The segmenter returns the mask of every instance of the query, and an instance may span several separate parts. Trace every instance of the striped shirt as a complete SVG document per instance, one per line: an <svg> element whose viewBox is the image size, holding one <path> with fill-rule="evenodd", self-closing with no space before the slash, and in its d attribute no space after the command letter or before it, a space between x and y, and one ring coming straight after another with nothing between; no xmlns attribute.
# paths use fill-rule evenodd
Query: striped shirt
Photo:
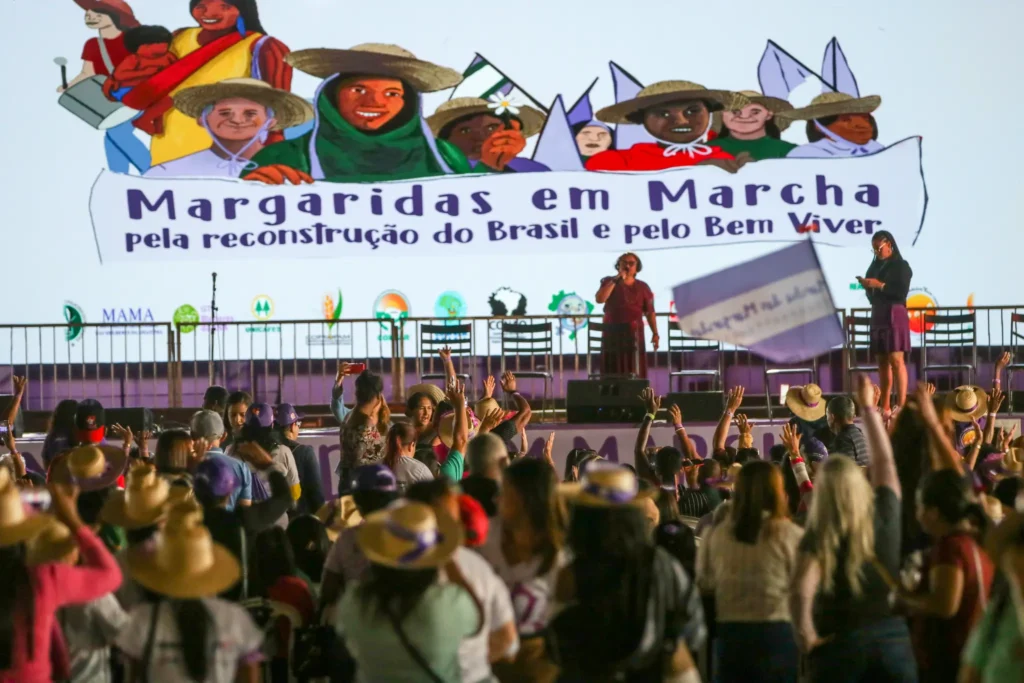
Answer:
<svg viewBox="0 0 1024 683"><path fill-rule="evenodd" d="M830 454L843 454L855 460L858 465L863 467L869 464L865 437L860 428L851 424L842 428L832 441L829 450Z"/></svg>

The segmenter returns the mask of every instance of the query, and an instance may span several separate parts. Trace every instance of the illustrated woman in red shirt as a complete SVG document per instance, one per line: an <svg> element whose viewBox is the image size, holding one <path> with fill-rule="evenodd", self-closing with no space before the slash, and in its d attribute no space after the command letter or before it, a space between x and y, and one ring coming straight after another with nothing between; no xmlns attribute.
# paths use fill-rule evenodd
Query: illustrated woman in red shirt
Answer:
<svg viewBox="0 0 1024 683"><path fill-rule="evenodd" d="M641 124L658 142L636 143L626 150L607 150L589 158L584 166L590 171L651 171L706 164L714 165L733 173L750 160L749 154L742 153L735 157L711 142L712 113L723 109L731 100L731 95L726 91L709 90L702 86L686 81L663 81L642 89L637 97L600 110L596 116L598 120L611 124Z"/></svg>

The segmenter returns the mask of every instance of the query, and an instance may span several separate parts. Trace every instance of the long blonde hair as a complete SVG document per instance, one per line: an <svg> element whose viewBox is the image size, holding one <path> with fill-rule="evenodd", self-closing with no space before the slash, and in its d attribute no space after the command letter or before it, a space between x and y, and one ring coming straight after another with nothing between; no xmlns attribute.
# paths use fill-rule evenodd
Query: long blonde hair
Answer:
<svg viewBox="0 0 1024 683"><path fill-rule="evenodd" d="M835 591L835 575L842 571L854 597L861 597L863 589L862 567L874 558L874 493L866 476L853 459L840 455L834 455L826 460L817 475L806 527L807 531L813 533L816 543L815 555L821 567L823 593L830 594ZM847 551L845 566L839 568L837 554L844 541Z"/></svg>

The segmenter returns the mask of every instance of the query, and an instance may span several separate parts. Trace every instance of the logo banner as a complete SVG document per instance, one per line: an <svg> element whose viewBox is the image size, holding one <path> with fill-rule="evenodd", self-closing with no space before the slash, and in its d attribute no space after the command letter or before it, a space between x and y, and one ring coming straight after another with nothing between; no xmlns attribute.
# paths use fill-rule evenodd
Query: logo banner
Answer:
<svg viewBox="0 0 1024 683"><path fill-rule="evenodd" d="M422 180L367 184L264 185L259 183L216 179L153 179L103 172L95 183L89 205L101 262L163 261L217 259L449 256L492 254L611 252L654 250L742 243L800 241L809 233L818 244L865 247L874 231L887 229L902 243L911 244L917 238L927 202L921 166L920 138L913 137L867 157L763 160L732 174L708 165L645 173L549 172L451 176Z"/></svg>

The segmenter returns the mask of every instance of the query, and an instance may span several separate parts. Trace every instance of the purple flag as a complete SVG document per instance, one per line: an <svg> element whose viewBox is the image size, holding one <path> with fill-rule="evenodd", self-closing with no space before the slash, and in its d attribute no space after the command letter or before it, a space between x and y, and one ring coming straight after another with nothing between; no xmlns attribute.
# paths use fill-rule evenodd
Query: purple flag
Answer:
<svg viewBox="0 0 1024 683"><path fill-rule="evenodd" d="M595 79L571 108L568 113L568 120L571 127L583 123L588 123L594 120L594 112L590 98L590 94L594 86L599 79Z"/></svg>
<svg viewBox="0 0 1024 683"><path fill-rule="evenodd" d="M634 77L614 62L609 62L614 86L615 100L616 104L636 98L643 87ZM638 143L651 143L657 141L642 125L628 124L616 124L615 149L628 149Z"/></svg>
<svg viewBox="0 0 1024 683"><path fill-rule="evenodd" d="M821 72L823 77L834 90L843 93L850 95L855 98L860 97L859 88L853 73L845 56L836 38L833 38L826 47Z"/></svg>
<svg viewBox="0 0 1024 683"><path fill-rule="evenodd" d="M680 331L687 336L714 340L748 349L775 363L791 363L810 359L843 344L844 332L812 242L808 240L775 252L677 286L673 291Z"/></svg>
<svg viewBox="0 0 1024 683"><path fill-rule="evenodd" d="M832 90L831 86L812 70L774 42L769 40L758 67L758 75L761 91L764 95L789 101L794 107L806 106L814 96Z"/></svg>
<svg viewBox="0 0 1024 683"><path fill-rule="evenodd" d="M578 149L565 109L562 97L558 95L552 105L543 129L538 140L532 157L534 161L544 165L552 171L585 171Z"/></svg>

